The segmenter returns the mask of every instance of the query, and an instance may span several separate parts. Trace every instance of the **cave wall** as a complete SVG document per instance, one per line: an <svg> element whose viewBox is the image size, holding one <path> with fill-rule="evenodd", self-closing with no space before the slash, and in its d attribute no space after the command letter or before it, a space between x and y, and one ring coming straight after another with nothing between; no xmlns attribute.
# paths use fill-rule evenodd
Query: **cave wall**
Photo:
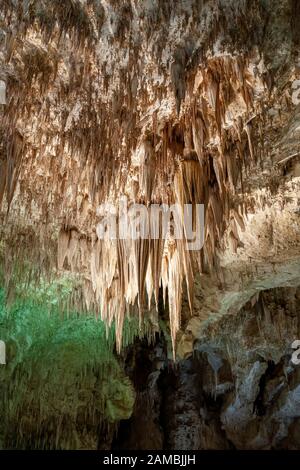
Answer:
<svg viewBox="0 0 300 470"><path fill-rule="evenodd" d="M203 337L195 343L193 356L179 361L175 364L167 358L166 344L163 338L157 339L156 345L138 344L129 352L126 370L130 377L140 379L140 385L133 380L137 396L132 417L128 420L122 421L113 444L114 449L166 449L197 450L238 449L242 450L299 449L299 392L300 368L291 361L293 350L291 346L295 337L299 337L299 288L278 288L264 291L245 305L237 315L224 317L217 326L209 327ZM132 355L135 359L132 367Z"/></svg>
<svg viewBox="0 0 300 470"><path fill-rule="evenodd" d="M117 320L117 342L120 349L123 320L129 305L136 309L141 320L149 308L157 311L160 284L168 298L174 356L181 322L182 298L186 287L191 315L197 314L195 287L197 275L232 265L237 255L242 267L234 266L235 270L247 272L251 250L260 242L259 252L254 252L257 264L289 248L285 258L296 256L299 241L297 228L298 156L298 94L299 64L297 23L299 11L292 0L218 1L179 1L152 2L100 0L56 2L41 0L30 2L1 0L1 79L6 87L6 105L1 105L1 238L5 252L5 270L9 281L12 264L30 261L37 270L55 276L70 272L81 275L84 297L81 308L97 310L108 325ZM127 196L129 203L202 203L205 207L205 244L199 252L192 253L185 249L187 240L175 240L170 236L160 244L147 241L104 243L97 235L97 207L104 202L118 203L121 196ZM256 231L266 230L265 236L248 238L252 214L258 214L261 222ZM287 229L278 228L278 238L272 239L273 226L280 210ZM290 240L288 248L282 236ZM220 283L225 275L219 274Z"/></svg>
<svg viewBox="0 0 300 470"><path fill-rule="evenodd" d="M101 431L102 407L97 418L93 417L94 404L86 415L78 414L79 424L90 423L79 438L75 417L63 444L56 424L45 441L26 413L41 413L39 402L27 403L28 397L14 396L4 372L4 401L22 400L12 412L12 436L1 434L2 446L39 446L141 448L299 448L298 411L299 407L298 370L290 364L290 345L298 336L300 269L299 193L300 187L299 157L300 107L299 6L297 0L165 0L65 0L40 0L26 1L0 0L0 275L5 294L4 318L7 306L32 285L54 284L68 277L74 283L67 301L56 305L60 313L71 311L101 318L116 336L116 348L110 357L126 390L130 391L124 414L117 414L109 431ZM186 250L187 239L176 240L170 235L166 240L102 241L97 231L99 204L106 202L117 204L125 195L130 203L205 204L204 247L195 253ZM44 344L40 350L30 349L29 364L43 351L32 378L21 364L9 370L18 384L26 381L26 390L36 387L42 365L47 358ZM69 377L76 392L87 400L104 385L96 372L102 365L100 351L94 370L88 372L89 392L83 391L74 374ZM124 347L125 318L137 321L146 340ZM52 331L54 352L60 328L73 345L73 333L62 324ZM46 427L50 429L59 411L47 411ZM26 318L23 309L15 316L26 334ZM82 325L84 351L89 351L89 334ZM44 401L54 403L54 384ZM67 364L76 362L76 355L64 358ZM47 292L42 292L42 302L47 301ZM20 426L18 412L25 417Z"/></svg>

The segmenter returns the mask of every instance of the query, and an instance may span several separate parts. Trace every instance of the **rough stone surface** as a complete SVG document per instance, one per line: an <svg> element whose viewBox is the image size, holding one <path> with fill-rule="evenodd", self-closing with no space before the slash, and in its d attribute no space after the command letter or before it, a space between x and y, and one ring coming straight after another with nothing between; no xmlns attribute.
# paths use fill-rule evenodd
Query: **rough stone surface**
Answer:
<svg viewBox="0 0 300 470"><path fill-rule="evenodd" d="M110 326L116 325L116 346L138 393L132 418L121 423L119 432L112 445L139 448L296 448L300 446L299 409L299 369L290 364L290 343L299 338L300 234L300 67L299 0L143 0L31 0L0 0L0 262L8 302L13 301L17 286L68 276L77 282L69 302L80 311L93 311ZM97 210L101 202L117 204L124 195L132 203L205 204L204 246L201 250L187 251L187 239L176 240L170 230L166 240L102 241L96 226L104 217ZM137 317L156 346L137 342L131 351L121 352L124 319L127 315Z"/></svg>

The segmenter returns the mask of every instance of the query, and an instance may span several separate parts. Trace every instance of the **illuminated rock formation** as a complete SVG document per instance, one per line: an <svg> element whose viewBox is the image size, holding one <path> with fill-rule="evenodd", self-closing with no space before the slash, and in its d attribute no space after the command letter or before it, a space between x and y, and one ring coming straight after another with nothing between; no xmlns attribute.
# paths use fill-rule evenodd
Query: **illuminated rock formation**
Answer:
<svg viewBox="0 0 300 470"><path fill-rule="evenodd" d="M0 104L0 147L1 257L6 296L13 303L16 286L52 282L69 277L77 284L68 297L68 309L84 312L92 312L116 331L116 350L121 353L124 320L138 317L141 331L153 338L164 328L169 352L178 360L188 359L209 328L218 330L223 321L231 323L250 301L254 306L264 291L300 286L299 151L300 115L299 1L295 0L176 0L172 1L146 0L33 0L29 2L0 0L0 77L5 104ZM204 248L194 251L186 250L188 239L177 240L170 233L166 239L102 240L98 237L99 206L104 203L118 205L124 195L132 203L144 204L148 208L153 204L205 204ZM230 416L224 412L221 419L230 435L232 431ZM258 378L267 371L268 364L258 365ZM247 439L237 442L232 437L231 442L240 447L250 445ZM284 346L289 347L290 335Z"/></svg>

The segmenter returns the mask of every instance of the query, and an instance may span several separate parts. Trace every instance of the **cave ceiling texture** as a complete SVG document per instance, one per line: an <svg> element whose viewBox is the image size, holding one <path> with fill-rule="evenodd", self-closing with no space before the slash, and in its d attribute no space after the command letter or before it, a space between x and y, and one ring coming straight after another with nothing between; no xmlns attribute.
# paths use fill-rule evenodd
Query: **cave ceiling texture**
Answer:
<svg viewBox="0 0 300 470"><path fill-rule="evenodd" d="M185 449L300 449L300 366L292 358L292 343L300 339L300 1L291 0L0 0L0 338L5 357L0 366L0 449ZM124 222L118 208L126 201L127 208L142 207L149 216L152 207L189 206L194 217L201 204L204 218L192 224L202 235L202 246L189 250L189 236L175 237L174 215L165 234L161 217L157 236L117 237L101 236L104 203L115 216L117 228Z"/></svg>

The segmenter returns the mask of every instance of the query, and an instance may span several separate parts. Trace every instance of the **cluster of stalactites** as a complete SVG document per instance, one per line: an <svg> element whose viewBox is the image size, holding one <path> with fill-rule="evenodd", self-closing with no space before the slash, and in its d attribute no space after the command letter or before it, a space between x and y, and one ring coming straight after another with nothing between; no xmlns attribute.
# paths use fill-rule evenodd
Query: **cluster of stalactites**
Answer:
<svg viewBox="0 0 300 470"><path fill-rule="evenodd" d="M171 335L175 356L176 336L180 328L182 296L185 282L191 312L193 308L193 294L194 272L214 268L216 252L225 229L229 222L231 239L235 252L239 243L238 232L244 228L243 210L234 206L231 201L231 195L235 193L238 183L242 187L241 173L243 166L254 163L255 159L251 122L248 118L252 108L251 78L247 71L247 64L241 59L222 58L211 61L207 69L199 71L198 77L199 85L191 105L185 111L184 117L167 132L163 129L161 151L155 167L155 149L147 140L144 150L146 156L139 169L139 179L140 189L149 204L157 187L163 193L164 187L158 176L161 162L165 165L169 159L176 161L172 192L168 194L169 201L181 204L205 204L205 225L203 250L189 251L187 247L187 239L168 238L106 241L96 239L91 245L91 254L90 258L92 290L99 303L99 308L103 319L110 325L114 319L116 323L117 344L120 349L122 334L122 326L128 305L138 305L140 321L142 321L144 309L158 308L158 298L160 286L163 291L164 302L168 297ZM244 111L229 127L227 121L232 118L230 104L243 101ZM212 141L218 142L212 145Z"/></svg>
<svg viewBox="0 0 300 470"><path fill-rule="evenodd" d="M186 240L165 239L106 242L94 240L86 232L87 221L79 230L63 230L60 235L58 248L59 268L63 268L66 259L73 270L84 273L91 282L92 289L87 288L87 306L96 300L102 317L109 325L116 321L117 343L121 348L122 328L128 305L137 303L141 320L145 309L158 304L158 293L161 286L169 304L171 331L174 350L177 333L180 327L181 300L185 281L191 310L193 305L193 277L195 271L213 267L217 248L232 211L230 196L236 189L243 164L256 160L249 117L253 101L252 89L256 79L249 73L247 61L238 56L233 58L229 55L210 59L187 78L174 71L175 95L182 97L177 109L181 113L163 117L163 124L156 121L161 118L153 115L153 136L144 143L146 158L139 168L137 197L142 197L147 204L158 194L172 203L205 204L205 237L203 250L195 253L186 250ZM1 163L0 200L6 190L8 206L12 200L16 186L20 182L20 195L27 185L32 188L36 203L49 209L49 198L44 199L44 186L52 187L52 212L64 216L61 196L73 191L71 201L78 201L80 189L86 194L82 201L104 199L116 182L126 180L121 162L130 167L130 153L145 130L141 128L131 102L119 89L119 98L109 104L99 98L94 108L88 100L80 112L80 125L68 129L67 122L72 115L59 117L60 132L56 144L40 135L40 144L33 150L15 126L10 126L14 117L11 111L3 115L3 130L10 128L5 157ZM57 102L71 100L73 89L89 94L95 93L93 86L92 62L87 59L83 65L83 76L90 79L70 82L66 90L61 86ZM30 88L30 92L26 89L19 91L16 100L12 99L10 108L21 119L30 114L29 102L34 89ZM46 65L45 75L56 79L57 65L45 63L42 51L30 50L30 67ZM236 249L238 244L237 223L243 227L242 214L236 209L232 218L231 239ZM47 127L51 119L48 103L43 109L43 127ZM44 166L37 179L40 183L32 185L30 181L37 175L37 167L42 161ZM50 158L45 151L50 149L58 158ZM70 225L76 226L77 220L70 217ZM178 94L178 85L184 86L184 92ZM150 100L145 100L145 106L150 106ZM68 207L68 217L74 207ZM77 213L83 208L80 204ZM236 116L236 108L240 109Z"/></svg>
<svg viewBox="0 0 300 470"><path fill-rule="evenodd" d="M226 122L226 111L230 103L226 103L224 87L220 82L221 71L223 65L225 80L229 74L232 88L241 76L243 87L239 86L246 110L251 104L250 98L251 93L244 81L244 70L239 69L246 66L238 62L224 60L212 64L211 68L205 71L196 97L186 115L184 123L175 124L168 133L163 130L160 156L155 155L153 144L148 139L144 145L145 156L139 169L140 194L146 195L146 201L149 205L156 189L164 191L163 181L160 177L162 170L161 161L165 166L169 158L173 163L177 160L175 167L172 192L168 194L169 201L182 205L187 204L205 204L205 230L203 249L194 252L187 249L187 239L175 239L170 236L165 239L109 240L99 240L96 236L92 242L80 237L77 231L62 231L59 240L59 268L63 267L66 260L76 270L79 254L88 271L90 264L90 276L92 288L87 291L88 304L95 298L98 303L102 319L109 325L116 321L117 348L121 348L123 322L129 305L137 305L141 322L145 309L158 308L159 289L162 288L164 301L168 298L171 334L175 356L176 335L180 328L181 308L182 296L185 282L191 312L193 307L193 291L194 271L214 267L216 250L230 216L231 234L237 247L238 241L238 226L243 229L243 214L237 209L231 208L230 195L234 193L242 167L248 155L250 161L254 158L251 129L247 123L244 127L241 120L228 130L224 130ZM208 147L213 137L218 137L218 144ZM213 72L214 64L217 71Z"/></svg>

